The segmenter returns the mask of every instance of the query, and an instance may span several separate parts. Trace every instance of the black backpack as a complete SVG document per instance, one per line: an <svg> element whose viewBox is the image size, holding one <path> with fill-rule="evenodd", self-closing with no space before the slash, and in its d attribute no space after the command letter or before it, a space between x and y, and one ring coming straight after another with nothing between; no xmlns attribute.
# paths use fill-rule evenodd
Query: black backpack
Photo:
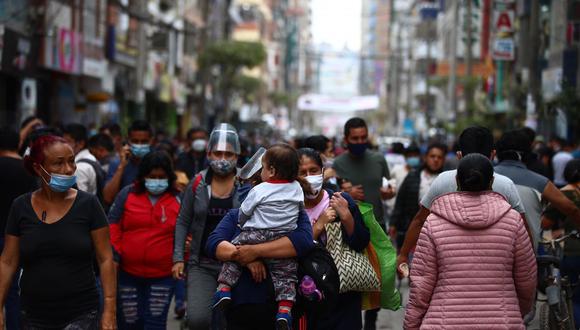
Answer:
<svg viewBox="0 0 580 330"><path fill-rule="evenodd" d="M79 163L86 163L91 165L95 172L96 173L97 193L96 195L103 208L107 207L106 206L104 202L103 194L103 190L105 185L106 174L99 163L95 161L88 159L81 159L76 162Z"/></svg>
<svg viewBox="0 0 580 330"><path fill-rule="evenodd" d="M314 248L306 255L298 259L298 292L301 280L306 275L310 276L316 284L317 289L321 291L323 295L322 301L315 302L307 300L299 293L297 295L297 306L301 312L310 315L324 315L332 311L335 307L338 301L340 283L338 271L333 259L324 246L316 242Z"/></svg>

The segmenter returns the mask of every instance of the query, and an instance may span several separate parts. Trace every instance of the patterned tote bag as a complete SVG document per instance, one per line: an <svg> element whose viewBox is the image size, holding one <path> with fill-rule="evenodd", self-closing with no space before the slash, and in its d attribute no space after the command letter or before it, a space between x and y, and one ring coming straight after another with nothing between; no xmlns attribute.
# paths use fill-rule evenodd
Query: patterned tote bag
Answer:
<svg viewBox="0 0 580 330"><path fill-rule="evenodd" d="M351 291L370 292L374 292L381 291L381 284L377 275L367 256L363 253L357 252L350 248L343 240L341 224L339 221L327 224L325 227L327 238L327 242L326 247L333 259L338 269L340 282L340 293Z"/></svg>

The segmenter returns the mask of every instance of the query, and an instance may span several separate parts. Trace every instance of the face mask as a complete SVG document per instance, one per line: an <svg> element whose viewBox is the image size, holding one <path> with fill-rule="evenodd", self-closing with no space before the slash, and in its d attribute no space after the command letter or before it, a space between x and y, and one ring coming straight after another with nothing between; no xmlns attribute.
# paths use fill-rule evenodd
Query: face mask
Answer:
<svg viewBox="0 0 580 330"><path fill-rule="evenodd" d="M192 142L192 149L196 152L201 152L205 151L207 143L207 141L203 139L197 139Z"/></svg>
<svg viewBox="0 0 580 330"><path fill-rule="evenodd" d="M334 162L334 158L327 158L324 163L324 167L327 168L332 168Z"/></svg>
<svg viewBox="0 0 580 330"><path fill-rule="evenodd" d="M235 170L236 160L230 160L221 159L217 160L211 160L210 162L210 166L215 173L219 175L223 176L227 175L231 173Z"/></svg>
<svg viewBox="0 0 580 330"><path fill-rule="evenodd" d="M368 144L366 143L360 143L358 144L348 144L348 149L351 154L357 157L363 156L368 147Z"/></svg>
<svg viewBox="0 0 580 330"><path fill-rule="evenodd" d="M317 197L320 192L322 188L323 182L323 174L319 174L321 175L316 175L306 176L306 179L309 183L312 190L313 194L307 194L304 196L308 199L313 199Z"/></svg>
<svg viewBox="0 0 580 330"><path fill-rule="evenodd" d="M66 191L74 186L76 182L76 176L74 175L70 176L66 175L54 174L49 174L41 165L41 169L50 176L50 180L48 183L42 176L42 178L52 191L61 193Z"/></svg>
<svg viewBox="0 0 580 330"><path fill-rule="evenodd" d="M142 158L147 154L150 152L150 144L131 144L130 147L131 152L134 156L138 158Z"/></svg>
<svg viewBox="0 0 580 330"><path fill-rule="evenodd" d="M420 166L420 158L418 157L408 157L406 161L409 166L413 168L416 168Z"/></svg>
<svg viewBox="0 0 580 330"><path fill-rule="evenodd" d="M149 193L153 195L157 195L161 194L167 190L169 186L168 179L145 179L145 186Z"/></svg>

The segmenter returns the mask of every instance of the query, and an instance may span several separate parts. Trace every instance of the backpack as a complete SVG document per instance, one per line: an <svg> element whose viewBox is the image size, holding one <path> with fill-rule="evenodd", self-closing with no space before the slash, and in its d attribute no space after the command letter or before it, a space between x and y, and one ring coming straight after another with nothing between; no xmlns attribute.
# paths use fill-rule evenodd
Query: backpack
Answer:
<svg viewBox="0 0 580 330"><path fill-rule="evenodd" d="M305 275L310 276L316 284L317 289L321 291L323 295L323 299L317 302L309 301L303 297L298 292L297 297L297 305L300 309L300 311L308 315L325 315L334 309L338 301L340 283L338 271L333 259L324 246L316 242L314 248L306 255L298 259L298 286Z"/></svg>
<svg viewBox="0 0 580 330"><path fill-rule="evenodd" d="M96 185L97 191L96 195L99 201L105 210L108 208L104 201L103 195L103 191L105 184L106 174L99 163L96 161L84 158L77 161L77 163L86 163L91 165L96 175Z"/></svg>

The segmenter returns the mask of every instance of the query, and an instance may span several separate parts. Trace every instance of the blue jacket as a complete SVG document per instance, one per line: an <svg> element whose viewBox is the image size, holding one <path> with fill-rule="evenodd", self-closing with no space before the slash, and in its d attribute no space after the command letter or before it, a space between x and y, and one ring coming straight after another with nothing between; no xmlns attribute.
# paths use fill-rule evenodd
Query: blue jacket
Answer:
<svg viewBox="0 0 580 330"><path fill-rule="evenodd" d="M232 289L232 296L234 304L256 304L268 302L273 298L273 287L269 278L265 281L258 283L254 282L250 272L244 267L240 278L237 285ZM218 245L223 241L230 242L241 233L238 224L238 219L239 209L233 209L228 212L209 236L206 245L206 253L208 257L216 258L216 250ZM312 231L312 227L308 217L304 211L300 211L296 229L288 235L299 257L308 253L314 245Z"/></svg>

